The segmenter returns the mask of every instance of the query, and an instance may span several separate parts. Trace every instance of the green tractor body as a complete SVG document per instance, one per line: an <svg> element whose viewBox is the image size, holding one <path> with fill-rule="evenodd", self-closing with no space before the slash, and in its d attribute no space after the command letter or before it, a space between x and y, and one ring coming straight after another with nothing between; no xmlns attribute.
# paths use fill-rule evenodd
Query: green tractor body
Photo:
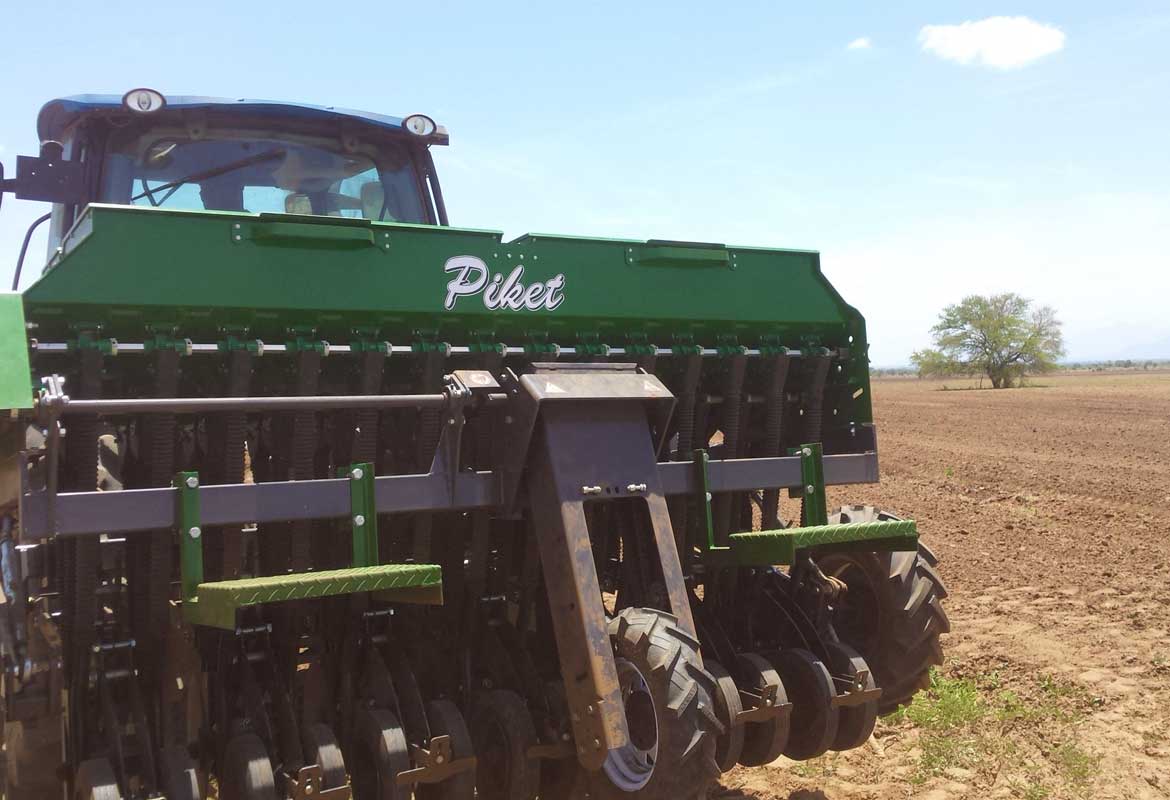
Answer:
<svg viewBox="0 0 1170 800"><path fill-rule="evenodd" d="M939 658L943 590L914 524L859 505L828 513L825 485L876 482L878 474L864 319L822 275L818 253L689 242L529 234L507 242L498 232L449 226L430 148L448 141L434 121L267 102L172 98L137 89L122 99L86 95L48 103L38 124L44 145L0 189L51 202L49 259L24 293L0 294L0 553L5 601L0 618L9 797L35 797L62 782L73 797L201 797L212 775L222 798L437 797L700 797L721 769L860 746L879 712L907 701Z"/></svg>

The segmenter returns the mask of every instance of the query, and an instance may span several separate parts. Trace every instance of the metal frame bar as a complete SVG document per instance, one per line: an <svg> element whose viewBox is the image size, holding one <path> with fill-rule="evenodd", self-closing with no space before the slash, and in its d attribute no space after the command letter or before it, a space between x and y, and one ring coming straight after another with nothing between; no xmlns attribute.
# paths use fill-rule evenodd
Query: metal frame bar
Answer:
<svg viewBox="0 0 1170 800"><path fill-rule="evenodd" d="M28 484L29 470L22 464L20 470L24 483L20 512L22 542L62 536L139 532L175 526L177 488L134 489L111 492L58 493L53 504L47 491L32 489ZM349 478L202 486L198 488L203 526L263 523L301 519L343 518L351 513ZM376 513L461 510L501 506L500 474L490 471L379 476L372 480ZM712 460L708 466L708 491L714 492L802 486L800 457ZM838 485L876 482L878 478L877 452L831 455L823 457L825 485ZM691 494L702 487L693 461L658 462L659 481L664 495Z"/></svg>

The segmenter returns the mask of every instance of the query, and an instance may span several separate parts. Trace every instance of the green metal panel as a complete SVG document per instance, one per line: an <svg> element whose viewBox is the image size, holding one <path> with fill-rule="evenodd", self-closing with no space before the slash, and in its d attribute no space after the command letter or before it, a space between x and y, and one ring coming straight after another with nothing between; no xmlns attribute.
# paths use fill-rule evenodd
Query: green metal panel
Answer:
<svg viewBox="0 0 1170 800"><path fill-rule="evenodd" d="M911 551L917 548L917 528L914 520L891 520L859 523L838 524L734 534L730 535L731 553L730 561L742 565L783 565L793 563L797 551L805 548L855 546L861 549Z"/></svg>
<svg viewBox="0 0 1170 800"><path fill-rule="evenodd" d="M0 410L19 409L30 409L33 404L33 391L30 378L28 340L21 294L13 293L0 293Z"/></svg>
<svg viewBox="0 0 1170 800"><path fill-rule="evenodd" d="M838 297L821 273L816 252L530 235L506 244L496 232L291 215L258 215L90 205L53 266L24 296L43 337L80 321L103 323L103 334L133 342L147 323L174 322L184 336L208 336L223 328L249 327L253 335L278 343L290 327L313 327L333 343L347 342L353 328L379 329L381 337L403 345L415 330L435 331L439 339L459 344L484 331L513 345L536 333L567 346L588 335L615 347L640 334L648 342L669 348L677 335L714 345L716 337L736 337L749 346L770 335L789 347L800 347L811 335L835 346L847 346L847 336L861 334L861 317ZM447 296L460 274L448 260L463 256L483 264L489 287L518 272L509 300L521 308L487 308L486 292ZM469 289L481 272L471 269L463 286Z"/></svg>
<svg viewBox="0 0 1170 800"><path fill-rule="evenodd" d="M197 588L197 601L184 604L185 617L193 624L234 630L237 610L246 606L364 592L378 592L380 598L408 602L434 602L441 597L441 567L429 564L388 564L382 565L243 579L200 584ZM392 591L401 595L387 594Z"/></svg>

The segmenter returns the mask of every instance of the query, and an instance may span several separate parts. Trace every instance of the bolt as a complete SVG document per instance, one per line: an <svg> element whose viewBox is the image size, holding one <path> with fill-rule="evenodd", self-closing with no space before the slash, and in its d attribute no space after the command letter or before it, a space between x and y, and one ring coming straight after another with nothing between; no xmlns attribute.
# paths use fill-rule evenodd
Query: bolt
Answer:
<svg viewBox="0 0 1170 800"><path fill-rule="evenodd" d="M590 705L587 705L587 713L591 715L594 714L595 710L594 706L592 704L588 704Z"/></svg>
<svg viewBox="0 0 1170 800"><path fill-rule="evenodd" d="M814 486L810 484L806 486L806 493L809 494L813 494L815 490Z"/></svg>
<svg viewBox="0 0 1170 800"><path fill-rule="evenodd" d="M512 424L513 420L512 416L509 415L504 417L504 423L507 424Z"/></svg>
<svg viewBox="0 0 1170 800"><path fill-rule="evenodd" d="M194 526L189 529L189 534L190 538L195 539L199 539L201 535L201 528L198 526Z"/></svg>
<svg viewBox="0 0 1170 800"><path fill-rule="evenodd" d="M711 492L707 492L706 495L706 500L707 502L711 502L713 500L713 496Z"/></svg>
<svg viewBox="0 0 1170 800"><path fill-rule="evenodd" d="M353 521L355 526L360 527L364 525L366 521L364 515L358 514L353 517Z"/></svg>
<svg viewBox="0 0 1170 800"><path fill-rule="evenodd" d="M304 791L306 795L310 795L313 793L314 789L312 782L306 783Z"/></svg>
<svg viewBox="0 0 1170 800"><path fill-rule="evenodd" d="M807 447L806 447L802 449L802 455L807 456L811 456L811 449Z"/></svg>
<svg viewBox="0 0 1170 800"><path fill-rule="evenodd" d="M355 468L350 472L350 477L354 480L361 480L364 476L364 471L360 468Z"/></svg>
<svg viewBox="0 0 1170 800"><path fill-rule="evenodd" d="M595 738L593 741L594 749L599 750L603 747L599 738Z"/></svg>
<svg viewBox="0 0 1170 800"><path fill-rule="evenodd" d="M242 236L238 234L233 236L234 240L238 242L242 240Z"/></svg>
<svg viewBox="0 0 1170 800"><path fill-rule="evenodd" d="M634 484L632 483L626 486L628 493L639 493L647 491L647 484L643 483L639 484Z"/></svg>
<svg viewBox="0 0 1170 800"><path fill-rule="evenodd" d="M602 492L602 486L582 486L581 489L582 494L589 495L596 495Z"/></svg>
<svg viewBox="0 0 1170 800"><path fill-rule="evenodd" d="M435 756L435 763L438 764L442 764L445 760L443 755L440 754Z"/></svg>
<svg viewBox="0 0 1170 800"><path fill-rule="evenodd" d="M567 742L571 740L571 736L568 732L564 732L561 736L561 740Z"/></svg>
<svg viewBox="0 0 1170 800"><path fill-rule="evenodd" d="M198 487L199 483L198 478L194 476L191 476L186 479L186 483L187 487L193 489Z"/></svg>

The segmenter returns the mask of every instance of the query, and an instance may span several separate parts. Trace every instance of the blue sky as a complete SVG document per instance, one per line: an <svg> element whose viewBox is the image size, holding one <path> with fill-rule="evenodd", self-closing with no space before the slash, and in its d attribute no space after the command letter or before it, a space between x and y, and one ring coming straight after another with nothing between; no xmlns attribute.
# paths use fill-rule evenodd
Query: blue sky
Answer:
<svg viewBox="0 0 1170 800"><path fill-rule="evenodd" d="M3 9L4 45L0 50L0 158L11 173L15 155L36 153L34 118L41 103L55 96L152 86L168 93L299 100L399 114L427 112L451 129L453 146L436 154L453 223L472 227L644 238L671 238L821 250L826 274L867 317L875 365L905 364L911 351L928 343L928 330L940 308L970 292L1017 291L1059 310L1071 359L1170 356L1170 6L1163 2L747 3L658 2L574 4L349 2L329 8L299 0L261 7L240 2L110 3L57 3L51 15L31 2ZM7 197L0 214L0 279L7 285L24 228L42 209ZM35 274L44 254L38 242L29 263Z"/></svg>

